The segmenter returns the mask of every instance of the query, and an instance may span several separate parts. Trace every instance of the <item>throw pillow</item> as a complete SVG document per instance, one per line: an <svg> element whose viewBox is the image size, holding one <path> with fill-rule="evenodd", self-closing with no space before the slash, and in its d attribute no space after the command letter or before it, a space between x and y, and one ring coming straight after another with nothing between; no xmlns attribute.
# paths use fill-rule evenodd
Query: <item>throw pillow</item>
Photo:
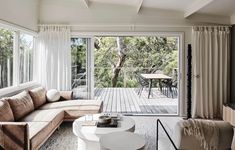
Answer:
<svg viewBox="0 0 235 150"><path fill-rule="evenodd" d="M60 99L60 95L59 91L56 90L56 89L52 89L48 91L46 95L48 102L55 102L59 100Z"/></svg>
<svg viewBox="0 0 235 150"><path fill-rule="evenodd" d="M11 107L14 117L16 121L22 118L34 110L34 105L32 100L28 92L24 91L14 96L8 98L8 101Z"/></svg>
<svg viewBox="0 0 235 150"><path fill-rule="evenodd" d="M41 87L40 87L33 89L29 91L29 93L33 101L35 109L46 103L46 92L45 88Z"/></svg>

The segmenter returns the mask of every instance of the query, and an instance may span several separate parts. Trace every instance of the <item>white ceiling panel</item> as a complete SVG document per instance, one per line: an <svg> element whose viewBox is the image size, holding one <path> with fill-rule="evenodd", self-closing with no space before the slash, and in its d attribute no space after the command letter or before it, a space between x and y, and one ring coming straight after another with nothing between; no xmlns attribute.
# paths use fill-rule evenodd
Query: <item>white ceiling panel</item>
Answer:
<svg viewBox="0 0 235 150"><path fill-rule="evenodd" d="M111 4L125 5L136 6L139 2L141 0L88 0L92 2L97 2Z"/></svg>
<svg viewBox="0 0 235 150"><path fill-rule="evenodd" d="M143 5L143 7L156 8L171 10L184 11L189 7L196 1L199 1L197 0L144 0Z"/></svg>
<svg viewBox="0 0 235 150"><path fill-rule="evenodd" d="M208 14L216 15L225 16L230 16L235 13L235 0L215 0L214 2L209 5L205 7L198 11L199 13Z"/></svg>

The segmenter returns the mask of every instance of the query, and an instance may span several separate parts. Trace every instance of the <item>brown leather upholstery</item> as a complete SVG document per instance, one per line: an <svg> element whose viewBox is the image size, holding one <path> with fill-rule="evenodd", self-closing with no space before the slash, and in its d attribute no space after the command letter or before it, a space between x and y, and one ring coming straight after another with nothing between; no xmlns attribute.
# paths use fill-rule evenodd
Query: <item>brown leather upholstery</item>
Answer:
<svg viewBox="0 0 235 150"><path fill-rule="evenodd" d="M27 93L29 92L24 91L16 95L9 98L8 97L8 101L11 107L12 111L14 115L15 120L19 120L21 118L25 116L34 110L34 107L33 102L29 94Z"/></svg>
<svg viewBox="0 0 235 150"><path fill-rule="evenodd" d="M45 88L41 87L39 87L34 89L33 89L29 91L29 93L32 98L34 105L35 109L46 103L46 92Z"/></svg>
<svg viewBox="0 0 235 150"><path fill-rule="evenodd" d="M36 100L35 107L41 105L38 110L34 110L34 102L26 91L7 99L7 101L0 102L0 119L2 118L7 121L14 121L14 119L21 122L3 122L0 120L0 134L2 130L4 134L3 145L1 143L1 135L0 140L0 146L4 146L7 149L15 149L19 150L28 149L39 149L41 145L45 142L58 126L65 120L72 121L85 114L100 113L102 106L102 101L90 100L76 100L58 101L58 102L42 104L42 100L37 101L38 98L44 98L40 94L38 95L34 93L34 100ZM64 98L69 98L72 96L72 92L64 92L65 95ZM43 93L43 89L39 88L30 91ZM13 113L6 116L2 115L1 114L7 114L9 110L9 106L11 108Z"/></svg>
<svg viewBox="0 0 235 150"><path fill-rule="evenodd" d="M10 121L8 122L14 121L14 118L13 113L8 102L5 100L0 100L0 120L1 122Z"/></svg>
<svg viewBox="0 0 235 150"><path fill-rule="evenodd" d="M1 130L3 133L3 135L1 135L1 138L3 138L2 143L0 143L2 148L6 149L7 150L28 150L29 148L29 132L28 124L23 122L0 122Z"/></svg>
<svg viewBox="0 0 235 150"><path fill-rule="evenodd" d="M61 101L66 100L72 100L73 98L73 92L71 91L60 91L60 99Z"/></svg>

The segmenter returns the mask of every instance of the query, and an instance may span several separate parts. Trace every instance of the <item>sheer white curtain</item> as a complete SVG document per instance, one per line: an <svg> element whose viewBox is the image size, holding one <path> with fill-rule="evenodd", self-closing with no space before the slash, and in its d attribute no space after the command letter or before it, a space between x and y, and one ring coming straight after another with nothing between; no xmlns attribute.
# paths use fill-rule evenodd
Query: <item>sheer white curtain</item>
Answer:
<svg viewBox="0 0 235 150"><path fill-rule="evenodd" d="M43 85L48 89L52 89L52 88L60 90L67 90L71 89L71 62L70 39L71 35L70 32L70 28L66 26L42 26L44 27L40 27L39 37L37 39L37 46L34 59L35 61L34 65L36 69L35 74L36 80Z"/></svg>
<svg viewBox="0 0 235 150"><path fill-rule="evenodd" d="M193 76L194 74L193 81L193 117L210 118L222 118L222 107L223 103L227 102L229 98L229 65L230 35L230 31L229 27L194 27L193 30Z"/></svg>

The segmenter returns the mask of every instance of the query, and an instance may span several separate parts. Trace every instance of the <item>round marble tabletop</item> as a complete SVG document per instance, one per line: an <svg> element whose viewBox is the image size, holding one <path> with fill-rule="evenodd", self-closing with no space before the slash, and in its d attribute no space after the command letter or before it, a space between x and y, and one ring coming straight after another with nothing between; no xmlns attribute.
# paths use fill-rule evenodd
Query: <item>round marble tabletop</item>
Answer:
<svg viewBox="0 0 235 150"><path fill-rule="evenodd" d="M145 142L144 138L137 134L128 132L113 132L115 133L111 133L104 135L100 138L100 142L101 150L144 150L145 148Z"/></svg>
<svg viewBox="0 0 235 150"><path fill-rule="evenodd" d="M82 125L86 119L85 120L85 116L84 116L75 120L73 124L73 133L81 139L89 141L94 141L99 142L99 140L102 135L114 132L118 132L125 131L134 132L135 128L135 121L131 118L126 116L122 116L120 120L118 122L118 127L116 128L103 128L95 126L84 126ZM97 122L100 115L101 114L94 114L93 116L93 120Z"/></svg>

